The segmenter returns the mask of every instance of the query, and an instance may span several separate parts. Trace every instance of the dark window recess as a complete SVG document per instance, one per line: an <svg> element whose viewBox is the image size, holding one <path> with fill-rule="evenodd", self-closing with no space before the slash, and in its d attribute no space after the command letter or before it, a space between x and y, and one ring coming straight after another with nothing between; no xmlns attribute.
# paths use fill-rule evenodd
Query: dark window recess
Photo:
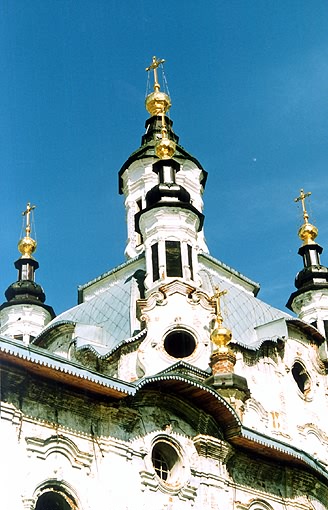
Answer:
<svg viewBox="0 0 328 510"><path fill-rule="evenodd" d="M324 328L326 340L328 340L328 321L326 320L322 321L324 322Z"/></svg>
<svg viewBox="0 0 328 510"><path fill-rule="evenodd" d="M164 341L164 347L167 353L171 356L175 358L184 358L189 356L195 351L196 343L194 337L189 333L185 331L181 330L176 330L169 333L166 337Z"/></svg>
<svg viewBox="0 0 328 510"><path fill-rule="evenodd" d="M310 391L311 387L310 379L304 367L301 363L297 362L296 361L292 368L292 374L297 385L300 390L303 394L307 394Z"/></svg>
<svg viewBox="0 0 328 510"><path fill-rule="evenodd" d="M63 495L57 493L53 491L50 491L43 494L38 498L35 510L72 510L72 506L67 502Z"/></svg>
<svg viewBox="0 0 328 510"><path fill-rule="evenodd" d="M14 339L22 341L23 339L23 334L16 334L15 336L14 334Z"/></svg>
<svg viewBox="0 0 328 510"><path fill-rule="evenodd" d="M317 328L317 321L314 321L310 324L313 326L316 328Z"/></svg>
<svg viewBox="0 0 328 510"><path fill-rule="evenodd" d="M190 273L190 277L192 280L194 279L193 274L193 270L192 253L192 247L189 245L187 245L188 255L188 262Z"/></svg>
<svg viewBox="0 0 328 510"><path fill-rule="evenodd" d="M157 476L162 480L170 484L176 482L177 471L181 462L178 455L177 451L170 445L167 442L161 441L154 445L152 452L152 460L153 466Z"/></svg>
<svg viewBox="0 0 328 510"><path fill-rule="evenodd" d="M181 252L180 241L165 241L166 263L166 273L168 277L182 277L182 269Z"/></svg>
<svg viewBox="0 0 328 510"><path fill-rule="evenodd" d="M143 243L143 238L141 233L136 233L136 245L138 246ZM140 212L142 209L142 200L141 198L136 201L136 213Z"/></svg>
<svg viewBox="0 0 328 510"><path fill-rule="evenodd" d="M154 468L157 475L163 480L167 480L169 473L169 467L167 462L164 456L156 449L153 453L152 458Z"/></svg>
<svg viewBox="0 0 328 510"><path fill-rule="evenodd" d="M159 280L160 276L159 273L159 269L158 250L158 243L151 245L152 258L152 262L153 280L154 282L158 280Z"/></svg>

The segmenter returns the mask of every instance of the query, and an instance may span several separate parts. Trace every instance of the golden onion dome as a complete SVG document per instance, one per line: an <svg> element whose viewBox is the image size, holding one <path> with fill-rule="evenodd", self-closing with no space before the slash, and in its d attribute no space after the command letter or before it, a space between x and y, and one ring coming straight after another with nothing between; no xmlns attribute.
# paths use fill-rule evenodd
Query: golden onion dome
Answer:
<svg viewBox="0 0 328 510"><path fill-rule="evenodd" d="M174 154L176 149L176 145L175 142L169 139L165 136L163 136L161 140L156 143L155 149L156 155L161 159L170 159L172 158Z"/></svg>
<svg viewBox="0 0 328 510"><path fill-rule="evenodd" d="M314 241L318 234L318 228L313 225L307 222L305 222L300 228L298 232L298 235L303 242L304 245L313 244L315 244L315 241Z"/></svg>
<svg viewBox="0 0 328 510"><path fill-rule="evenodd" d="M228 349L229 350L227 346L230 342L232 338L232 334L230 330L228 329L221 325L223 324L218 323L218 327L213 330L211 334L211 340L214 344L218 346L219 353L220 352L228 352Z"/></svg>
<svg viewBox="0 0 328 510"><path fill-rule="evenodd" d="M165 93L158 90L156 90L150 94L146 97L145 104L146 108L150 115L150 116L154 116L164 114L168 111L171 106L171 101L169 96Z"/></svg>
<svg viewBox="0 0 328 510"><path fill-rule="evenodd" d="M22 258L33 258L32 255L35 251L37 246L37 242L29 236L26 236L20 240L18 244L18 249L21 254L22 254Z"/></svg>

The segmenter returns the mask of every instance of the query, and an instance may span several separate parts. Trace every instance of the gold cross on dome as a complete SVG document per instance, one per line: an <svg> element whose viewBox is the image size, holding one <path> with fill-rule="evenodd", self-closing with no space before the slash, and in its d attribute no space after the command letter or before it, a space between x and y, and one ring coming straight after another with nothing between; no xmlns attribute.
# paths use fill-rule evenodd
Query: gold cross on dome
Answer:
<svg viewBox="0 0 328 510"><path fill-rule="evenodd" d="M227 290L224 290L220 291L219 286L216 286L215 288L215 292L212 298L212 303L214 304L216 312L217 318L218 319L223 320L221 314L221 297L226 294L227 294Z"/></svg>
<svg viewBox="0 0 328 510"><path fill-rule="evenodd" d="M309 197L312 193L310 192L306 192L305 194L303 189L301 189L300 192L300 196L295 198L294 201L297 202L301 201L303 213L303 217L305 222L307 223L308 221L309 216L306 209L305 204L305 199Z"/></svg>
<svg viewBox="0 0 328 510"><path fill-rule="evenodd" d="M158 82L157 68L160 67L158 66L162 64L166 61L163 59L157 59L156 56L153 56L151 65L145 69L148 73L151 70L155 71L154 72L154 90L159 90L160 88L160 86Z"/></svg>
<svg viewBox="0 0 328 510"><path fill-rule="evenodd" d="M34 210L36 206L35 205L31 206L30 201L29 203L28 201L26 210L21 213L23 214L21 215L26 216L26 228L25 226L26 235L29 237L31 230L31 224L30 219L31 211L33 211Z"/></svg>

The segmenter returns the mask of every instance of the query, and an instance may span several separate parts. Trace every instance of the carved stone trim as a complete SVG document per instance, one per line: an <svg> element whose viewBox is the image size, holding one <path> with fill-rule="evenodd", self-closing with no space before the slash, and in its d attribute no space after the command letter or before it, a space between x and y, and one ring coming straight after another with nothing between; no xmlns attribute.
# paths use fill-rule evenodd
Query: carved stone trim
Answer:
<svg viewBox="0 0 328 510"><path fill-rule="evenodd" d="M87 452L83 452L77 447L75 443L65 436L52 436L44 440L36 437L26 437L27 450L30 456L34 454L40 459L44 460L51 454L56 452L65 456L70 462L73 468L79 469L86 468L90 468L93 457L93 455Z"/></svg>
<svg viewBox="0 0 328 510"><path fill-rule="evenodd" d="M200 434L194 438L193 442L197 451L199 456L207 457L218 460L225 464L226 464L233 454L234 452L233 448L227 443L225 441L208 436Z"/></svg>

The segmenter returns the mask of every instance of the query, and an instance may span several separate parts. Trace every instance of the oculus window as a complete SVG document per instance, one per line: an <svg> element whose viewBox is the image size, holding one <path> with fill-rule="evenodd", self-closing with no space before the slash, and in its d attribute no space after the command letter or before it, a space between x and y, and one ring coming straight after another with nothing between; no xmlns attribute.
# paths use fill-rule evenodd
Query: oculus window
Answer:
<svg viewBox="0 0 328 510"><path fill-rule="evenodd" d="M171 356L175 358L184 358L190 356L194 351L196 347L196 343L195 339L192 334L184 330L174 330L167 334L164 340L164 347L166 352Z"/></svg>
<svg viewBox="0 0 328 510"><path fill-rule="evenodd" d="M167 485L177 485L181 479L182 473L183 473L182 460L176 448L167 441L161 440L156 442L152 450L152 461L153 467L158 478Z"/></svg>

